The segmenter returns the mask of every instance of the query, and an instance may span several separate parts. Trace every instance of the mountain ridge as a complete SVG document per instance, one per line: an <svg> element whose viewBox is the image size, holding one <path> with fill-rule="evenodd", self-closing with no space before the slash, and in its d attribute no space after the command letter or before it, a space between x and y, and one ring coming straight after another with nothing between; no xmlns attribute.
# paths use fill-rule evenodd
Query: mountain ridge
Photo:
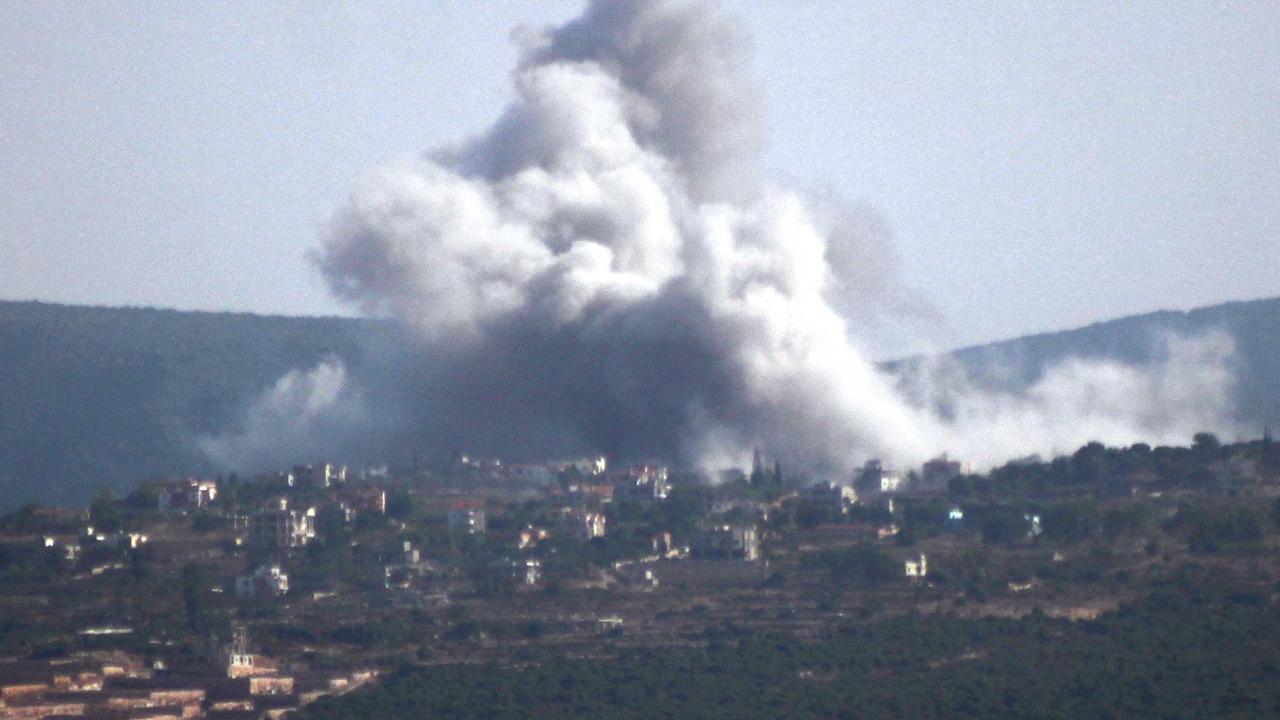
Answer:
<svg viewBox="0 0 1280 720"><path fill-rule="evenodd" d="M246 404L290 371L309 368L328 357L337 357L354 369L371 360L372 348L393 347L403 330L393 321L375 319L71 305L33 301L0 301L0 511L28 503L82 504L102 488L123 493L145 477L216 471L194 441L200 435L226 431ZM1068 357L1114 360L1135 364L1152 361L1158 348L1150 339L1160 333L1195 335L1217 330L1235 337L1239 380L1236 399L1241 420L1248 424L1280 426L1280 301L1279 297L1226 303L1187 310L1163 310L1093 323L1082 327L957 348L949 353L979 385L1011 391L1034 381L1048 365ZM881 365L898 370L923 359L918 356Z"/></svg>

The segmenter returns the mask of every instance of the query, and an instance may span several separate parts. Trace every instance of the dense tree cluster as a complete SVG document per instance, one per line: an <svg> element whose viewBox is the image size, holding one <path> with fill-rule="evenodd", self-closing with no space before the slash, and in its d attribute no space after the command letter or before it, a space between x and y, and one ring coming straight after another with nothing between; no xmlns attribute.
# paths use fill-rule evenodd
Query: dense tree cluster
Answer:
<svg viewBox="0 0 1280 720"><path fill-rule="evenodd" d="M826 640L813 643L782 637L721 634L701 651L637 650L609 662L560 660L521 669L469 665L405 667L377 689L319 701L301 715L308 719L449 717L454 718L894 718L1265 717L1280 714L1280 687L1273 681L1280 664L1280 619L1266 589L1247 586L1192 568L1146 597L1096 621L1070 622L1035 614L1023 620L964 620L951 617L909 615L873 624L845 626Z"/></svg>

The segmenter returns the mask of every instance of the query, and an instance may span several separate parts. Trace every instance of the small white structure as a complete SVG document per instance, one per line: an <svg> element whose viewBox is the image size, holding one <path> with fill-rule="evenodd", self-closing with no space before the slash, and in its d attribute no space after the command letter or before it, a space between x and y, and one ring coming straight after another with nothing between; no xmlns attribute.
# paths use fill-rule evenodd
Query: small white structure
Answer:
<svg viewBox="0 0 1280 720"><path fill-rule="evenodd" d="M918 561L912 560L905 561L905 576L913 580L918 580L927 576L927 558L924 554L920 554Z"/></svg>
<svg viewBox="0 0 1280 720"><path fill-rule="evenodd" d="M259 513L253 517L251 524L251 538L254 543L262 546L288 548L304 546L316 537L315 523L317 513L315 507L309 507L304 510L291 510L287 498L279 498L270 508Z"/></svg>
<svg viewBox="0 0 1280 720"><path fill-rule="evenodd" d="M587 541L606 536L606 517L601 513L588 512L584 510L571 509L566 514L566 518L570 531L581 540Z"/></svg>
<svg viewBox="0 0 1280 720"><path fill-rule="evenodd" d="M416 566L420 561L420 551L412 546L411 542L407 540L403 542L403 547L401 557L401 564L405 566Z"/></svg>
<svg viewBox="0 0 1280 720"><path fill-rule="evenodd" d="M1029 538L1034 538L1042 534L1043 530L1041 516L1037 514L1027 514L1023 516L1028 528L1027 533Z"/></svg>
<svg viewBox="0 0 1280 720"><path fill-rule="evenodd" d="M652 569L645 569L643 575L643 582L646 587L650 589L656 589L659 585L659 580L658 578Z"/></svg>
<svg viewBox="0 0 1280 720"><path fill-rule="evenodd" d="M242 626L233 628L232 635L228 642L218 647L218 659L225 669L228 677L235 678L259 674L255 667L256 661L254 654L249 651L248 646L247 632Z"/></svg>

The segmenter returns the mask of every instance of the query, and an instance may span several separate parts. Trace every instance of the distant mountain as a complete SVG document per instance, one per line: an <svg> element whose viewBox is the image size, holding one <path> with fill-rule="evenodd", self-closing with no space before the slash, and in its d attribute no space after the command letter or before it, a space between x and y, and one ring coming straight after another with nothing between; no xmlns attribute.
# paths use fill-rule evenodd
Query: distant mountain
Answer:
<svg viewBox="0 0 1280 720"><path fill-rule="evenodd" d="M387 323L343 318L297 318L130 308L77 307L31 302L0 302L0 512L28 503L83 504L100 488L127 491L140 479L152 476L210 471L207 460L194 444L195 435L225 429L248 399L265 390L289 369L309 367L331 354L359 364L363 348L390 331Z"/></svg>
<svg viewBox="0 0 1280 720"><path fill-rule="evenodd" d="M226 430L246 404L291 369L310 368L327 356L337 356L354 369L367 362L368 348L393 345L400 330L390 322L339 318L299 318L127 308L76 307L32 302L0 302L0 512L28 503L83 504L100 488L126 492L140 479L171 474L213 471L193 438ZM1280 298L1276 299L1220 305L1186 312L1160 312L959 350L951 354L983 382L1008 388L1027 384L1051 363L1072 356L1142 362L1151 358L1154 336L1161 332L1195 335L1214 328L1231 333L1236 339L1239 365L1239 406L1243 421L1280 428Z"/></svg>
<svg viewBox="0 0 1280 720"><path fill-rule="evenodd" d="M1235 340L1234 368L1237 378L1236 406L1241 423L1257 426L1259 435L1265 425L1280 429L1280 298L1220 304L1188 311L1162 311L1092 324L1082 328L1034 335L951 351L948 355L958 361L975 380L988 387L1014 391L1035 381L1046 368L1071 357L1143 364L1152 361L1161 344L1157 341L1164 333L1192 338L1214 330L1230 334ZM919 357L887 364L892 369L918 362Z"/></svg>

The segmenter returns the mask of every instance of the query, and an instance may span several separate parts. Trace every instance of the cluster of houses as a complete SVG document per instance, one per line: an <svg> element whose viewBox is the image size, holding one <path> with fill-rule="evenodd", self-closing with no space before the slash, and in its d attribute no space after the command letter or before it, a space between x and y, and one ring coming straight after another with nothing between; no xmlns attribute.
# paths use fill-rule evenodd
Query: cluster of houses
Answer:
<svg viewBox="0 0 1280 720"><path fill-rule="evenodd" d="M146 662L131 653L119 651L88 651L50 662L0 659L0 720L39 718L85 717L125 720L183 720L190 718L229 720L244 718L283 718L324 695L341 694L374 680L374 671L289 673L252 651L242 627L224 641L212 640L208 657L173 668L159 659Z"/></svg>
<svg viewBox="0 0 1280 720"><path fill-rule="evenodd" d="M561 508L560 528L524 528L514 542L514 551L529 551L558 532L585 542L605 537L609 528L602 505L615 502L649 504L666 501L671 491L668 468L657 464L644 464L611 469L603 456L536 464L504 464L500 460L460 457L459 466L482 477L530 487ZM238 544L285 551L305 546L317 537L317 522L324 503L336 508L347 523L363 513L387 514L387 491L368 479L386 477L385 471L352 473L345 465L321 462L261 476L255 482L280 490L251 512L230 516ZM925 463L920 472L906 477L874 460L868 462L850 483L818 483L804 492L811 502L846 513L859 502L881 501L891 510L895 496L943 491L949 481L967 471L961 463L943 456ZM749 518L748 522L711 524L680 549L654 538L655 554L671 557L684 553L707 557L753 560L760 558L758 523L767 521L773 505L756 498L730 495L715 498L709 516ZM196 512L209 507L219 497L220 485L216 480L188 477L163 482L156 487L157 505L166 512ZM43 542L66 560L75 562L86 543L101 543L135 550L149 540L141 533L95 533L90 525L77 537L44 536ZM274 597L288 593L288 577L279 564L249 566L235 578L236 595L243 597ZM469 535L485 535L488 526L483 498L455 498L446 505L449 531ZM962 509L953 507L946 521L947 529L958 530L965 524ZM916 569L906 568L908 577L924 577L926 564L921 558ZM891 523L877 530L880 538L896 535L897 527ZM523 564L519 571L523 579L538 577L537 569ZM1039 530L1038 518L1027 518L1033 533ZM365 478L363 483L347 483L353 477ZM321 495L294 490L323 490Z"/></svg>

